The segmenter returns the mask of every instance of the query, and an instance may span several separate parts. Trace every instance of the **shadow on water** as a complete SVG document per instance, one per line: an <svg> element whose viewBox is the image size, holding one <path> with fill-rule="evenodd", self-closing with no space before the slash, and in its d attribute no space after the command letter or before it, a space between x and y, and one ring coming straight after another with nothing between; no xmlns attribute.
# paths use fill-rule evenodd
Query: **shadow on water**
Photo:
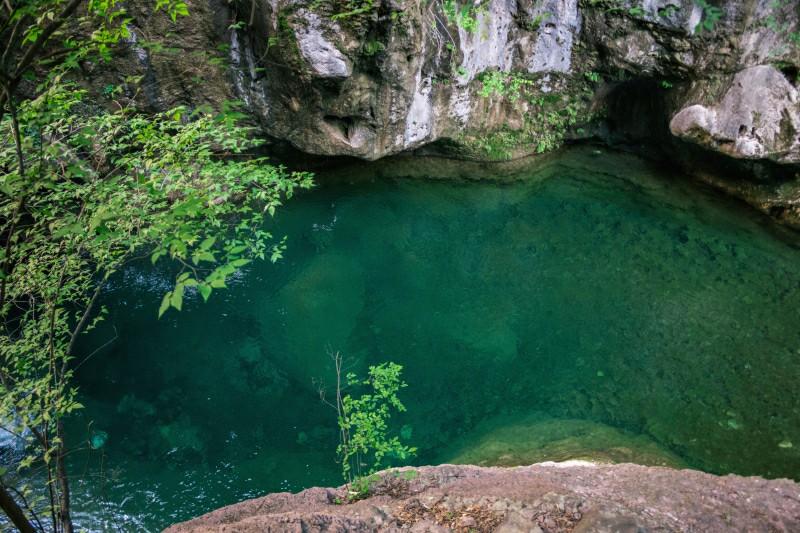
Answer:
<svg viewBox="0 0 800 533"><path fill-rule="evenodd" d="M315 382L333 377L327 347L346 353L354 372L388 359L404 365L406 413L395 423L420 451L416 464L458 461L486 464L513 464L575 457L693 467L712 472L800 478L800 332L796 315L800 305L800 257L794 236L772 227L738 203L715 196L633 157L581 148L545 159L535 167L520 165L497 171L499 181L397 179L389 175L491 178L491 167L426 160L407 160L340 168L319 177L321 187L292 201L273 223L275 233L289 236L287 258L276 265L254 264L206 306L190 299L183 312L155 319L158 305L169 275L144 265L123 272L104 295L111 319L86 342L89 351L117 333L119 339L80 368L79 379L86 410L72 424L73 443L102 430L109 438L102 448L76 457L73 463L82 524L95 530L118 523L150 531L223 505L269 492L341 483L335 459L335 416L319 399Z"/></svg>

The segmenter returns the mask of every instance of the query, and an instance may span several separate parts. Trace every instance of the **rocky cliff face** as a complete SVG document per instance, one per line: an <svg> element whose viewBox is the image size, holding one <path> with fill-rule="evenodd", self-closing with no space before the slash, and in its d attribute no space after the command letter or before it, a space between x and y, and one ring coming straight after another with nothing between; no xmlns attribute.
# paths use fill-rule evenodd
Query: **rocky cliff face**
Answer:
<svg viewBox="0 0 800 533"><path fill-rule="evenodd" d="M310 2L279 0L256 7L252 29L234 33L251 75L258 56L266 64L285 65L290 68L266 68L262 76L248 75L236 89L245 101L264 104L254 110L269 134L290 141L303 151L328 155L350 155L374 159L446 139L466 149L479 145L473 156L493 157L492 148L532 153L554 147L568 128L589 122L603 111L603 92L626 91L625 83L637 80L650 82L651 99L665 101L663 120L670 120L673 135L738 158L798 162L800 147L795 71L800 62L797 2L735 0L721 3L719 8L696 0L583 1L573 0L393 1ZM492 139L504 131L507 138Z"/></svg>
<svg viewBox="0 0 800 533"><path fill-rule="evenodd" d="M479 159L501 159L553 150L568 138L592 137L635 144L644 142L773 214L798 218L794 205L800 199L795 176L800 162L800 104L797 87L800 64L800 3L792 0L243 0L230 4L215 0L196 0L176 37L192 53L158 57L132 39L130 59L145 75L146 95L153 106L239 98L267 136L287 141L303 152L374 159L414 149ZM140 12L132 24L136 36L168 35L173 29ZM710 153L722 158L711 158L711 172L703 173Z"/></svg>
<svg viewBox="0 0 800 533"><path fill-rule="evenodd" d="M571 462L542 464L507 469L447 465L385 472L373 483L369 497L352 504L337 504L345 495L344 489L313 488L297 494L275 494L229 506L168 529L166 533L257 532L269 531L338 532L409 531L424 532L494 532L503 533L687 531L706 532L739 531L797 531L800 526L800 486L790 481L731 476L719 477L694 471L627 465L593 465L588 463Z"/></svg>

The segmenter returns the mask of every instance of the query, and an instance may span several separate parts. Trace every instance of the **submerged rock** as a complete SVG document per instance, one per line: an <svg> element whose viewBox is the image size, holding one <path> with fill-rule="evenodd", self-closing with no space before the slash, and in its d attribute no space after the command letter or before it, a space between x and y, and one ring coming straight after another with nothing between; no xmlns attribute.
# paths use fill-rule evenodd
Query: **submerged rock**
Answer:
<svg viewBox="0 0 800 533"><path fill-rule="evenodd" d="M203 437L201 428L190 420L188 416L183 416L167 424L158 426L157 430L161 439L160 443L165 454L173 455L173 459L181 460L188 457L202 456L205 452L205 440Z"/></svg>
<svg viewBox="0 0 800 533"><path fill-rule="evenodd" d="M353 504L339 504L345 493L344 488L312 488L297 494L279 493L229 506L167 529L167 533L186 533L286 531L482 531L514 532L557 531L593 532L608 531L796 531L800 526L800 485L787 480L770 480L733 476L719 477L695 471L633 465L598 465L574 461L563 463L545 463L514 468L489 468L447 465L385 471L372 486L368 497Z"/></svg>
<svg viewBox="0 0 800 533"><path fill-rule="evenodd" d="M451 451L442 457L443 462L458 464L473 464L483 466L521 466L545 461L586 460L602 463L632 463L657 466L684 467L685 463L678 457L642 435L634 435L600 423L585 420L557 419L527 416L522 419L506 416L479 425L476 429L453 446Z"/></svg>
<svg viewBox="0 0 800 533"><path fill-rule="evenodd" d="M329 383L335 380L331 365L331 352L340 352L345 356L351 371L358 373L362 370L360 353L350 349L349 337L364 306L364 283L362 267L357 260L340 253L323 253L315 256L279 291L276 300L266 302L265 309L269 314L277 311L286 323L279 339L274 339L276 359L301 385L314 388L314 382Z"/></svg>

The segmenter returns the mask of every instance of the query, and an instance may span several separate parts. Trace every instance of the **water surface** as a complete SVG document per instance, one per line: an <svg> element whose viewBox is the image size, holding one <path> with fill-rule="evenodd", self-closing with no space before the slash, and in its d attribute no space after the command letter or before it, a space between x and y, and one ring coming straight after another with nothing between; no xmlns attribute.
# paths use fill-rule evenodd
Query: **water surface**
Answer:
<svg viewBox="0 0 800 533"><path fill-rule="evenodd" d="M402 364L409 387L402 393L408 410L395 424L420 452L416 465L461 459L485 464L583 456L690 467L716 472L800 478L800 329L800 253L794 241L739 204L701 190L632 157L577 148L533 169L518 169L512 182L388 178L372 167L339 170L334 185L324 172L317 190L293 200L272 223L275 233L288 235L288 253L280 264L253 264L207 305L191 298L182 311L156 320L157 303L168 286L168 273L141 266L126 270L105 294L111 317L86 345L117 339L78 370L86 410L72 424L73 443L105 431L109 441L99 450L75 455L73 462L81 524L92 529L154 530L224 505L269 492L341 483L334 455L336 432L334 413L319 400L318 389L332 378L329 351L344 353L353 372L388 359ZM491 171L462 168L459 173L475 179L492 178ZM376 179L340 179L356 173Z"/></svg>

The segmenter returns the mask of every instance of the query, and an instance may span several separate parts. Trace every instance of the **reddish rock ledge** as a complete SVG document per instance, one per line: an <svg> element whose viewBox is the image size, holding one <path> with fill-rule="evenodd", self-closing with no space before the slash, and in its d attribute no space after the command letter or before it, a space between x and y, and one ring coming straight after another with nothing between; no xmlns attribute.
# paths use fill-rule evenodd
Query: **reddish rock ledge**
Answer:
<svg viewBox="0 0 800 533"><path fill-rule="evenodd" d="M345 488L312 488L296 494L278 493L228 506L167 529L167 533L254 532L346 532L399 531L430 532L450 531L469 532L602 532L693 531L721 532L734 531L800 531L800 484L787 480L767 480L758 477L716 476L696 471L624 464L601 465L577 461L508 468L444 465L433 467L405 468L382 472L371 488L369 497L353 503L341 504Z"/></svg>

